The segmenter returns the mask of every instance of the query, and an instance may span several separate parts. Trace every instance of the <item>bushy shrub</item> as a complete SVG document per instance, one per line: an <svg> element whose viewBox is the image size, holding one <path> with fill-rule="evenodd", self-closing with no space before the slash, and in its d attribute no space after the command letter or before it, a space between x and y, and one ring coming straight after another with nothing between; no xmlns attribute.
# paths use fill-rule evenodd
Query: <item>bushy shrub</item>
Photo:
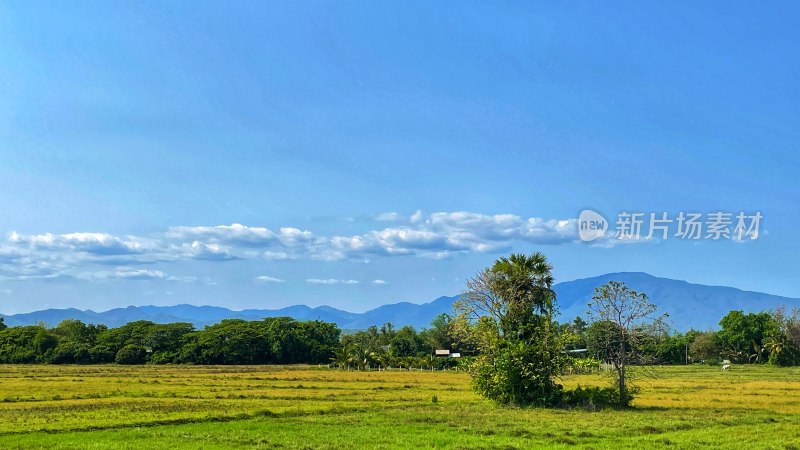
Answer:
<svg viewBox="0 0 800 450"><path fill-rule="evenodd" d="M149 364L170 364L174 363L177 358L176 352L157 351L153 353L150 359Z"/></svg>
<svg viewBox="0 0 800 450"><path fill-rule="evenodd" d="M542 355L537 348L527 346L522 343L513 343L501 348L494 356L480 355L472 366L473 385L478 393L501 404L507 404L519 406L537 406L544 407L558 405L561 399L562 386L553 380L553 365L547 355Z"/></svg>
<svg viewBox="0 0 800 450"><path fill-rule="evenodd" d="M579 386L575 389L564 392L562 401L564 407L571 408L576 407L591 410L597 410L609 407L617 407L619 404L619 390L615 387L591 387L583 388ZM632 393L629 392L629 398Z"/></svg>
<svg viewBox="0 0 800 450"><path fill-rule="evenodd" d="M59 344L52 352L49 356L48 361L49 363L58 364L88 364L92 362L92 360L88 346L84 344L67 343L63 344Z"/></svg>
<svg viewBox="0 0 800 450"><path fill-rule="evenodd" d="M89 354L91 359L94 363L110 363L115 361L116 354L113 349L105 345L98 345L93 347L89 350Z"/></svg>
<svg viewBox="0 0 800 450"><path fill-rule="evenodd" d="M116 353L115 362L118 364L144 364L146 361L147 352L145 348L141 346L131 344L123 347Z"/></svg>
<svg viewBox="0 0 800 450"><path fill-rule="evenodd" d="M568 371L574 374L586 374L596 372L600 367L600 361L594 357L582 358L567 357L565 363Z"/></svg>

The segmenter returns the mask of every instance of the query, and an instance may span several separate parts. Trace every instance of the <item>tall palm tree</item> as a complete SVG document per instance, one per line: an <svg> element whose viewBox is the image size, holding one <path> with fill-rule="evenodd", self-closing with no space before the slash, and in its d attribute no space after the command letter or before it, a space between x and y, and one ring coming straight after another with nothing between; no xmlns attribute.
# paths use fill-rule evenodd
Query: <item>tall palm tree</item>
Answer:
<svg viewBox="0 0 800 450"><path fill-rule="evenodd" d="M764 352L765 348L759 346L759 345L754 339L751 343L754 353L750 355L749 360L752 364L753 362L760 363Z"/></svg>
<svg viewBox="0 0 800 450"><path fill-rule="evenodd" d="M535 314L542 315L549 321L554 311L555 303L555 294L552 288L554 280L551 272L552 268L542 253L537 252L530 255L520 254L513 254L508 257L500 257L491 268L493 288L500 294L507 306L506 320L501 325L503 333L523 331L519 329L522 324L531 322Z"/></svg>
<svg viewBox="0 0 800 450"><path fill-rule="evenodd" d="M366 345L357 345L352 348L351 353L352 360L356 366L360 370L364 370L369 363L373 360L374 353L370 347Z"/></svg>
<svg viewBox="0 0 800 450"><path fill-rule="evenodd" d="M342 346L334 352L334 356L330 358L333 364L340 369L344 369L348 367L352 361L351 352L346 346Z"/></svg>
<svg viewBox="0 0 800 450"><path fill-rule="evenodd" d="M781 353L784 349L784 343L782 339L770 338L765 344L765 348L770 352L769 359L770 363L776 364Z"/></svg>
<svg viewBox="0 0 800 450"><path fill-rule="evenodd" d="M393 359L389 352L383 351L375 354L374 358L379 365L385 369L391 366Z"/></svg>

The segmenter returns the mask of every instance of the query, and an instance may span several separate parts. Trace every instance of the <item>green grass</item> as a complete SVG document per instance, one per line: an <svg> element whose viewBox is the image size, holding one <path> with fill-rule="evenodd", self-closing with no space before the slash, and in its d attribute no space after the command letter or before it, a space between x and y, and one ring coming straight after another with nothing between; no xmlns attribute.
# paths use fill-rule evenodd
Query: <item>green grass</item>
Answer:
<svg viewBox="0 0 800 450"><path fill-rule="evenodd" d="M247 366L225 367L178 366L0 366L0 448L170 448L174 449L255 448L547 448L677 448L714 447L800 449L800 369L737 366L728 373L713 367L664 367L653 370L657 378L640 380L641 393L631 409L598 411L501 408L477 397L470 389L467 374L448 372L346 372L314 367ZM567 376L563 381L567 387L608 384L608 380L598 375Z"/></svg>

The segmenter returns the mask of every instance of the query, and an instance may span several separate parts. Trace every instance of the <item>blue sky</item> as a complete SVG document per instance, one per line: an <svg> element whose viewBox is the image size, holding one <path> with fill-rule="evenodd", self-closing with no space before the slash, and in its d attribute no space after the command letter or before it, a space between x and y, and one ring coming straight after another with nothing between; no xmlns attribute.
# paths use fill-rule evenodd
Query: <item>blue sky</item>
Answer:
<svg viewBox="0 0 800 450"><path fill-rule="evenodd" d="M507 252L544 251L561 281L618 271L645 271L655 275L800 297L797 279L800 115L800 32L793 20L799 12L796 4L775 2L765 9L744 1L701 5L631 2L612 10L594 1L569 5L522 2L336 2L190 2L4 2L0 10L0 311L6 314L52 307L105 309L132 304L211 304L237 308L274 308L301 303L361 311L400 300L423 302L460 292L465 279ZM758 240L659 240L619 244L612 239L591 243L578 242L575 218L586 207L602 213L612 224L620 211L762 213Z"/></svg>

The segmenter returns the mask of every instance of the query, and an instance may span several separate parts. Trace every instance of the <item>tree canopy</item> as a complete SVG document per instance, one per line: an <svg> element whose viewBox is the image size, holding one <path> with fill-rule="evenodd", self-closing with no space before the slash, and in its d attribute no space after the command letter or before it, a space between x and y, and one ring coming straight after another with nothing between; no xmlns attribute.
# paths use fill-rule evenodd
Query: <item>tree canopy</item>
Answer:
<svg viewBox="0 0 800 450"><path fill-rule="evenodd" d="M628 405L632 398L629 382L629 365L647 363L644 359L645 354L642 350L648 339L654 335L658 327L658 319L654 316L657 306L650 302L646 294L634 291L621 282L611 281L597 288L589 305L589 314L594 322L590 328L595 337L593 341L597 343L603 359L612 363L616 372L616 384L618 388L618 401L620 405Z"/></svg>
<svg viewBox="0 0 800 450"><path fill-rule="evenodd" d="M555 380L562 368L562 346L559 340L558 327L553 324L556 302L550 265L543 254L535 253L531 255L517 254L501 258L467 282L467 289L455 306L462 316L471 322L468 335L476 347L478 354L471 368L475 389L482 395L503 404L550 406L560 401L562 388Z"/></svg>

